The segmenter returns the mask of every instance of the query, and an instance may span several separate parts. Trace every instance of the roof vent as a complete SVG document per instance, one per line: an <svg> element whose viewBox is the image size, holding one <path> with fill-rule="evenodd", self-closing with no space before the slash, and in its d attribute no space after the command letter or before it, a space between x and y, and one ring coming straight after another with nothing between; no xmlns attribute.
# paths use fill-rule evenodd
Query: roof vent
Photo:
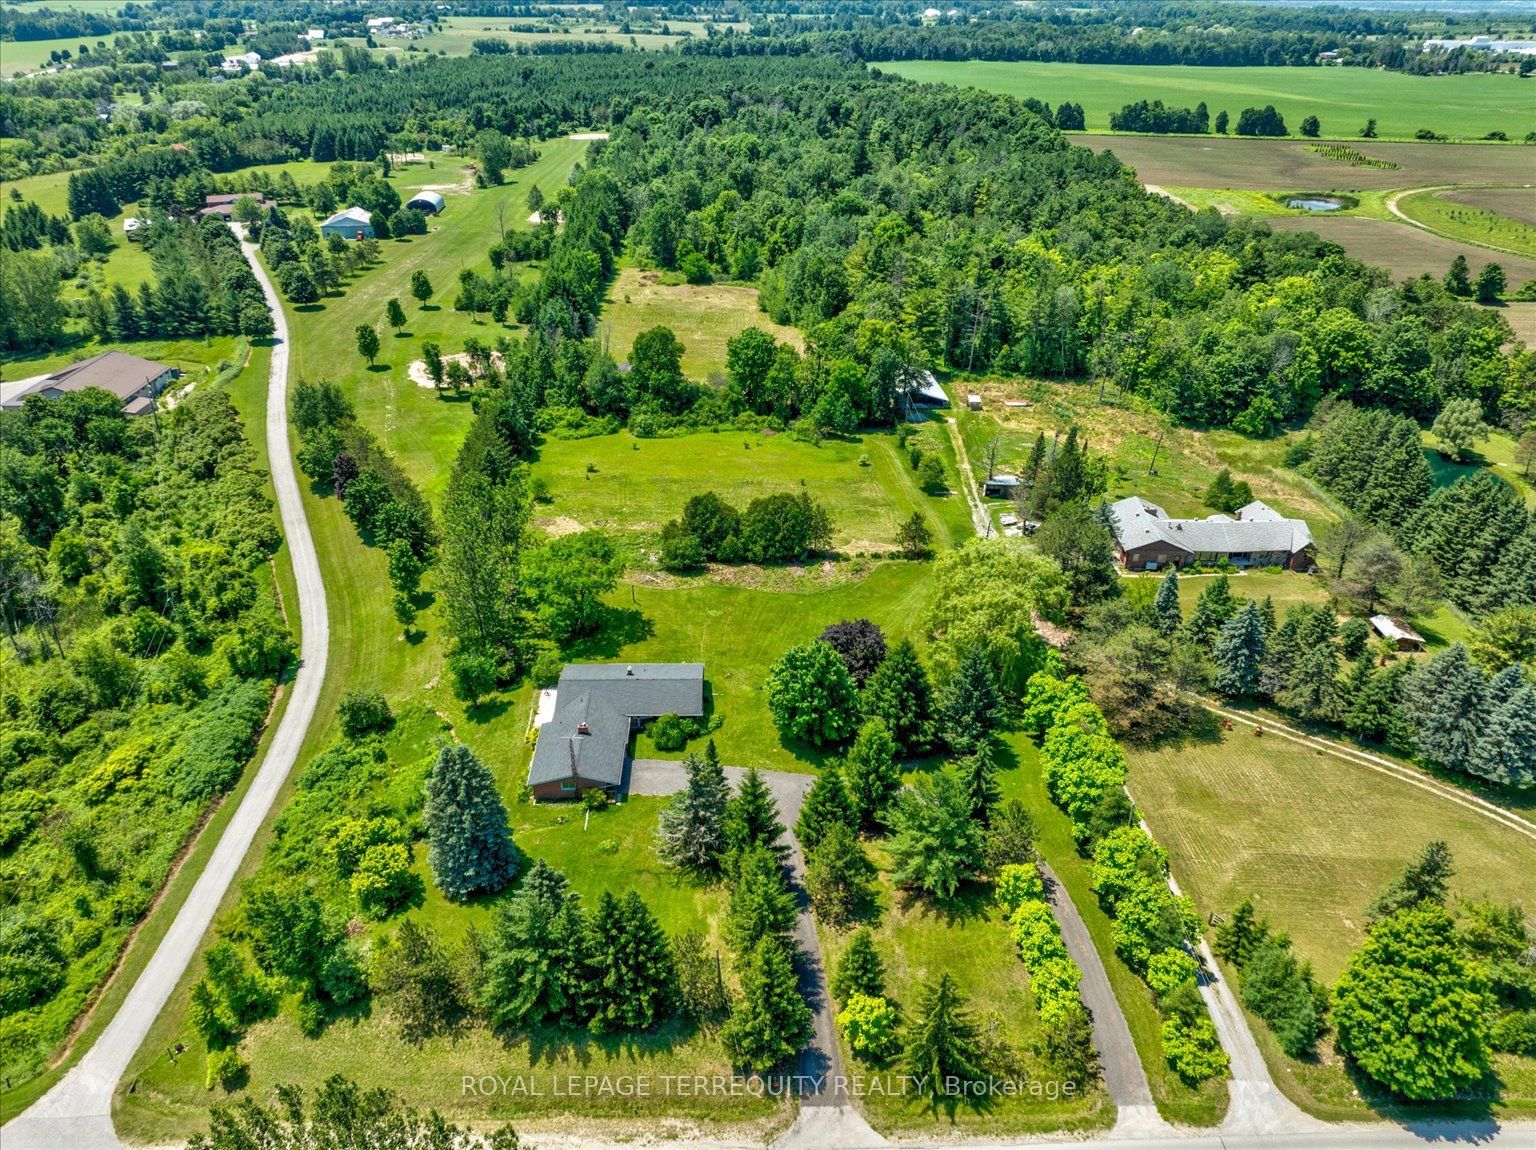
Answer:
<svg viewBox="0 0 1536 1150"><path fill-rule="evenodd" d="M587 722L583 721L578 724L577 731L578 735L587 735L591 734Z"/></svg>
<svg viewBox="0 0 1536 1150"><path fill-rule="evenodd" d="M626 677L634 677L634 671L632 666L627 666L626 671Z"/></svg>

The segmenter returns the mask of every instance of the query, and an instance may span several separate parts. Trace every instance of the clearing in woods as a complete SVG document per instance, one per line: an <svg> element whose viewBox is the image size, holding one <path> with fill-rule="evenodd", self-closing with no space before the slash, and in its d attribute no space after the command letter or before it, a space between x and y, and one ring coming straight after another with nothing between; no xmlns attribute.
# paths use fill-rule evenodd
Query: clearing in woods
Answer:
<svg viewBox="0 0 1536 1150"><path fill-rule="evenodd" d="M669 327L684 345L682 365L685 376L701 381L726 370L726 343L748 327L757 327L803 351L804 339L799 329L777 324L759 308L758 290L751 285L722 283L701 285L664 281L662 273L629 267L621 269L609 290L598 336L607 338L611 355L623 362L628 356L636 335L655 326Z"/></svg>

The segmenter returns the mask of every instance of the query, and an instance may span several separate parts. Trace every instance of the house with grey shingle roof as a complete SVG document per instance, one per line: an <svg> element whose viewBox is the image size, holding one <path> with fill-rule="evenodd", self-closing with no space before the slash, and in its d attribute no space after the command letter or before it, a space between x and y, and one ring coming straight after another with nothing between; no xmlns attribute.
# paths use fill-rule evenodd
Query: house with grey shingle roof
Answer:
<svg viewBox="0 0 1536 1150"><path fill-rule="evenodd" d="M672 664L568 664L560 675L552 717L540 730L528 777L528 785L535 799L577 798L588 789L616 790L621 787L630 736L651 720L667 713L698 718L704 714L703 663Z"/></svg>
<svg viewBox="0 0 1536 1150"><path fill-rule="evenodd" d="M1314 561L1314 542L1307 522L1288 518L1256 499L1231 515L1215 514L1202 519L1174 519L1157 505L1133 495L1109 505L1119 561L1129 570L1155 570L1226 561L1239 568L1277 566L1299 571L1311 569Z"/></svg>

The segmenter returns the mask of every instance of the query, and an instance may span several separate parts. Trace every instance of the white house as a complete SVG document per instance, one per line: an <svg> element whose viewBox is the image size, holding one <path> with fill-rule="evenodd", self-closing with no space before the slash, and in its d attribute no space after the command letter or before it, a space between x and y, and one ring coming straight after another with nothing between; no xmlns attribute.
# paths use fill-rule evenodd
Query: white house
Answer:
<svg viewBox="0 0 1536 1150"><path fill-rule="evenodd" d="M326 34L324 29L318 28L311 28L305 33L304 38L312 42L324 40Z"/></svg>
<svg viewBox="0 0 1536 1150"><path fill-rule="evenodd" d="M222 62L221 67L224 72L234 74L257 70L263 60L259 53L252 51L247 53L227 58Z"/></svg>

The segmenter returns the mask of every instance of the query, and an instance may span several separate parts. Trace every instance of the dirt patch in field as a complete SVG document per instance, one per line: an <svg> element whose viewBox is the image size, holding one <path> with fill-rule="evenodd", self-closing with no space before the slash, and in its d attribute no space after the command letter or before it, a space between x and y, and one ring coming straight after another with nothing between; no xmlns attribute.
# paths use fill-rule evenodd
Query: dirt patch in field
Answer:
<svg viewBox="0 0 1536 1150"><path fill-rule="evenodd" d="M567 516L536 517L533 522L551 536L557 537L579 533L587 529L579 521Z"/></svg>
<svg viewBox="0 0 1536 1150"><path fill-rule="evenodd" d="M431 389L436 386L427 370L425 360L417 359L410 364L407 371L408 377L420 387ZM478 380L480 377L469 355L461 352L441 356L446 370L448 363L456 362L463 364L469 371L472 379ZM498 369L504 368L504 361L500 353L492 352L491 357L492 364Z"/></svg>
<svg viewBox="0 0 1536 1150"><path fill-rule="evenodd" d="M605 140L610 138L610 133L606 131L589 131L571 133L567 138L577 141L586 141Z"/></svg>
<svg viewBox="0 0 1536 1150"><path fill-rule="evenodd" d="M1456 256L1463 255L1474 270L1491 261L1504 268L1510 292L1536 278L1536 259L1508 254L1445 238L1403 223L1361 217L1313 218L1284 217L1268 220L1274 230L1298 232L1312 231L1343 246L1347 254L1366 263L1388 268L1395 280L1414 278L1426 273L1438 278L1443 276Z"/></svg>

